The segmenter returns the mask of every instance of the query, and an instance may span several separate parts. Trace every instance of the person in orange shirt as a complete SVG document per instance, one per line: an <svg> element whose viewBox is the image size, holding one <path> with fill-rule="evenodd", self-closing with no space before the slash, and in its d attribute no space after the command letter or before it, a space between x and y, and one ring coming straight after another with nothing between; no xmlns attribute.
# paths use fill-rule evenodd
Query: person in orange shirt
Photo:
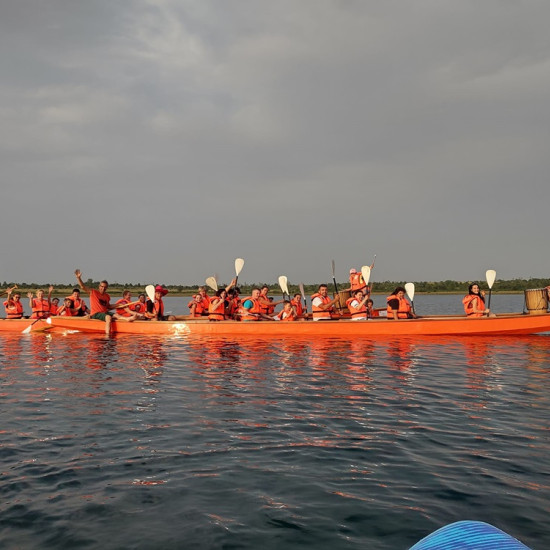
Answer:
<svg viewBox="0 0 550 550"><path fill-rule="evenodd" d="M110 336L112 319L123 320L130 322L136 320L136 315L126 318L115 312L113 314L110 310L115 309L115 306L110 303L110 297L107 291L109 283L105 280L101 281L97 290L88 287L83 283L80 269L75 269L75 275L78 283L81 289L90 294L90 318L105 321L105 333Z"/></svg>

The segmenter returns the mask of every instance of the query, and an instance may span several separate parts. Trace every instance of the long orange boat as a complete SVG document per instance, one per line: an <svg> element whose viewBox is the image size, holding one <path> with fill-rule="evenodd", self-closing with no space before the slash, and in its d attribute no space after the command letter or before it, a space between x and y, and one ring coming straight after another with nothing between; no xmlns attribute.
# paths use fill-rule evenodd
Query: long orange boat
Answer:
<svg viewBox="0 0 550 550"><path fill-rule="evenodd" d="M112 332L122 334L163 335L173 336L189 334L235 336L245 335L266 338L273 336L354 337L375 338L381 336L492 335L523 335L550 332L550 313L535 315L519 313L499 314L495 317L471 318L460 316L437 316L403 320L374 319L366 321L353 321L349 320L280 322L274 321L249 322L229 321L210 322L202 319L192 319L181 321L136 321L132 322L112 321ZM105 322L76 317L52 317L48 322L41 320L31 325L30 332L43 331L69 333L75 332L90 333L102 333L105 329ZM0 320L0 331L22 332L29 327L32 320Z"/></svg>

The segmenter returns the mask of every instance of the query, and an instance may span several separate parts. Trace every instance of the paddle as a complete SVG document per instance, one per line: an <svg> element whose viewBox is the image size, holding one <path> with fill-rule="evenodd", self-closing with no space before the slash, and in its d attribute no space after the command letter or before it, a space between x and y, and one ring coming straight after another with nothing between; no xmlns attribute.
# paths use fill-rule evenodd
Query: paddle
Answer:
<svg viewBox="0 0 550 550"><path fill-rule="evenodd" d="M22 331L22 334L29 334L31 331L32 327L36 322L41 320L45 320L46 323L51 325L51 322L52 324L51 318L47 317L49 318L43 319L44 318L40 319L40 318L35 320L27 327Z"/></svg>
<svg viewBox="0 0 550 550"><path fill-rule="evenodd" d="M361 272L364 282L368 289L368 285L370 278L371 272L371 268L368 266L362 266L361 268Z"/></svg>
<svg viewBox="0 0 550 550"><path fill-rule="evenodd" d="M405 285L405 289L408 296L411 302L411 306L412 308L413 314L415 314L414 305L414 299L415 287L414 283L406 283Z"/></svg>
<svg viewBox="0 0 550 550"><path fill-rule="evenodd" d="M278 282L283 294L283 300L285 300L285 295L288 296L288 300L290 297L288 289L288 284L287 277L283 275L282 275L278 277Z"/></svg>
<svg viewBox="0 0 550 550"><path fill-rule="evenodd" d="M300 282L299 287L304 303L304 313L307 313L307 304L305 292L303 283L301 283Z"/></svg>
<svg viewBox="0 0 550 550"><path fill-rule="evenodd" d="M491 290L496 278L496 271L494 270L487 270L486 273L486 279L489 289L489 295L488 300L487 309L490 309L491 295Z"/></svg>
<svg viewBox="0 0 550 550"><path fill-rule="evenodd" d="M236 275L235 282L235 286L237 286L238 277L244 265L245 261L241 258L237 258L236 260L235 258L235 271Z"/></svg>
<svg viewBox="0 0 550 550"><path fill-rule="evenodd" d="M115 309L119 309L124 308L135 305L141 302L138 300L136 301L126 303L116 304L115 305Z"/></svg>
<svg viewBox="0 0 550 550"><path fill-rule="evenodd" d="M338 293L338 289L335 276L335 261L331 259L332 272L332 276L335 292L337 295ZM337 304L337 308L340 313L341 313L342 309L340 304L340 300L338 298Z"/></svg>
<svg viewBox="0 0 550 550"><path fill-rule="evenodd" d="M208 286L212 289L217 292L218 288L216 277L212 276L210 277L208 277L205 281Z"/></svg>
<svg viewBox="0 0 550 550"><path fill-rule="evenodd" d="M147 296L151 302L154 302L155 300L155 286L153 285L148 285L145 287L145 291Z"/></svg>

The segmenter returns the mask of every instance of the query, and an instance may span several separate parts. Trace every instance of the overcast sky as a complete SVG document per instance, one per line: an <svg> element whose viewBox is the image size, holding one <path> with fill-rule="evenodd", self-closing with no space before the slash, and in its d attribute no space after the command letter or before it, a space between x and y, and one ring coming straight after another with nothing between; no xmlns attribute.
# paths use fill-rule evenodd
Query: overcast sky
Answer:
<svg viewBox="0 0 550 550"><path fill-rule="evenodd" d="M546 0L199 0L3 0L0 9L0 152L1 158L0 281L72 283L77 266L86 278L123 282L195 284L216 273L226 282L234 273L234 258L247 261L239 279L248 282L276 282L278 275L287 274L290 283L331 281L331 259L335 259L337 280L346 280L349 268L369 264L377 254L373 280L477 280L493 267L499 278L549 277L550 73L550 3Z"/></svg>

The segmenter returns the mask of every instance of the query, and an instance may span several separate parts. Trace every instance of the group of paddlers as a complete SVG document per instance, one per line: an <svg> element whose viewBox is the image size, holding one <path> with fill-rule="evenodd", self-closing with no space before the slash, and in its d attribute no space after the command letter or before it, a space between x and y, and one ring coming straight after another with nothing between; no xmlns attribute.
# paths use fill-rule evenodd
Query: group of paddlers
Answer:
<svg viewBox="0 0 550 550"><path fill-rule="evenodd" d="M386 308L376 309L370 296L371 290L360 273L352 267L349 278L350 286L341 292L335 292L333 298L329 296L327 284L321 284L311 298L311 313L308 313L304 294L284 295L282 300L275 302L268 294L270 289L268 285L252 288L250 296L241 299L236 277L226 288L217 290L213 296L209 295L205 286L200 286L188 304L190 315L177 316L165 314L163 298L169 291L161 285L156 285L150 293L140 293L137 301L133 301L129 290L124 291L121 299L111 304L107 281L101 281L96 289L86 286L82 280L81 273L78 269L74 272L80 288L74 288L72 294L64 298L61 306L59 298L51 298L53 286L49 287L47 297L42 289L27 294L32 312L30 319L45 319L51 316L79 316L106 321L106 332L109 332L112 319L130 322L145 320L185 320L197 318L206 318L213 322L226 320L249 321L296 321L305 320L322 321L345 318L354 321L363 321L382 316L395 320L417 318L414 310L406 296L405 288L398 286L386 300ZM463 299L464 311L468 317L494 316L485 305L485 294L476 282L468 287L468 293ZM14 285L3 292L8 295L4 305L7 319L20 319L25 316L20 293ZM90 295L90 309L81 297L81 289ZM283 305L277 313L277 305Z"/></svg>

